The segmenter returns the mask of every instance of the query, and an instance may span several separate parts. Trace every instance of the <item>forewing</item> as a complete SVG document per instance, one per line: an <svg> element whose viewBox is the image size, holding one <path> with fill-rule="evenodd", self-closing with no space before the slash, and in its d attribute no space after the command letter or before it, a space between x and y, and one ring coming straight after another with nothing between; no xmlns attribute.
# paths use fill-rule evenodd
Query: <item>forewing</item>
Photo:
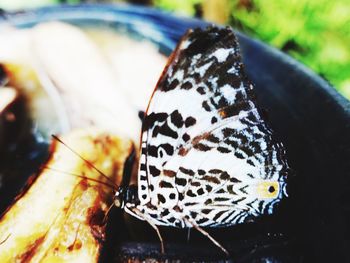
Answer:
<svg viewBox="0 0 350 263"><path fill-rule="evenodd" d="M139 196L142 203L150 202L155 206L172 207L180 203L185 207L200 208L220 207L226 211L234 209L253 213L255 208L251 203L255 199L245 189L246 185L251 184L251 180L260 180L268 177L272 180L278 180L282 170L286 169L283 148L272 139L270 130L262 119L256 106L252 84L248 81L243 69L236 38L231 29L210 28L204 31L199 29L187 33L173 54L157 85L149 105L143 126L139 184Z"/></svg>

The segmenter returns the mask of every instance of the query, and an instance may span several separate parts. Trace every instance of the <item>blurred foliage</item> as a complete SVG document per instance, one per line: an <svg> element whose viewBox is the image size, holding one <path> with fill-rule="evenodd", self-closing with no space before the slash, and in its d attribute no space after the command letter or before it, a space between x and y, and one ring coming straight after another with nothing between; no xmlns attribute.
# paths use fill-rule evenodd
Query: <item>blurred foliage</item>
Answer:
<svg viewBox="0 0 350 263"><path fill-rule="evenodd" d="M311 68L329 81L342 93L350 99L350 5L348 0L338 0L334 1L324 0L294 0L284 1L280 0L272 1L256 0L254 1L236 1L236 5L233 9L230 23L234 26L239 27L244 31L288 53Z"/></svg>
<svg viewBox="0 0 350 263"><path fill-rule="evenodd" d="M94 0L83 0L79 2L127 2L151 4L158 8L176 12L183 15L202 16L208 20L224 24L229 24L250 35L274 46L286 52L311 68L331 83L346 97L350 99L350 7L349 0L276 0L272 1L266 0L141 0L124 1L120 0L106 0L102 1ZM0 7L9 9L30 7L61 3L76 3L80 0L0 0Z"/></svg>
<svg viewBox="0 0 350 263"><path fill-rule="evenodd" d="M167 10L171 11L175 11L178 13L180 13L188 15L194 15L196 12L196 6L202 2L202 0L175 0L177 1L171 0L154 0L153 3L156 7Z"/></svg>
<svg viewBox="0 0 350 263"><path fill-rule="evenodd" d="M348 0L337 0L333 1L325 0L276 0L272 1L266 0L226 0L226 8L221 7L224 0L201 0L202 9L204 18L217 22L223 22L227 23L251 36L255 37L280 49L294 57L308 66L318 73L332 84L346 97L350 99L350 5ZM170 10L176 10L177 6L171 3L177 1L163 0L158 0L154 3L163 8ZM194 9L187 6L182 12L186 10L188 15L194 15ZM222 17L227 17L227 12L230 13L226 21L222 21ZM188 1L188 6L192 1ZM197 6L199 1L195 1ZM216 2L216 7L212 5Z"/></svg>

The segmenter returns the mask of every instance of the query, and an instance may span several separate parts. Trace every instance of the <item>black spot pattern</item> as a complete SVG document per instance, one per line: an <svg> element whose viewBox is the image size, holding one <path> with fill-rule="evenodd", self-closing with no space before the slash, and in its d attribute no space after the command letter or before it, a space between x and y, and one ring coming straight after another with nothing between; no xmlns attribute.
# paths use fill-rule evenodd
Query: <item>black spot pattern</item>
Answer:
<svg viewBox="0 0 350 263"><path fill-rule="evenodd" d="M178 178L178 176L175 180L175 183L180 186L185 186L187 184L187 180L182 178Z"/></svg>
<svg viewBox="0 0 350 263"><path fill-rule="evenodd" d="M181 89L183 89L188 90L192 88L192 84L188 81L186 82L181 85Z"/></svg>
<svg viewBox="0 0 350 263"><path fill-rule="evenodd" d="M197 171L199 175L205 175L205 171L201 169L200 169Z"/></svg>
<svg viewBox="0 0 350 263"><path fill-rule="evenodd" d="M185 142L189 141L190 139L190 135L189 135L186 133L184 133L182 137Z"/></svg>
<svg viewBox="0 0 350 263"><path fill-rule="evenodd" d="M205 151L203 152L211 150L212 148L202 143L198 143L194 145L193 144L194 149L196 149L200 151Z"/></svg>
<svg viewBox="0 0 350 263"><path fill-rule="evenodd" d="M162 203L165 203L166 201L166 200L163 195L159 194L157 196L159 201Z"/></svg>
<svg viewBox="0 0 350 263"><path fill-rule="evenodd" d="M150 145L149 145L147 149L147 152L148 156L157 157L158 157L158 148L156 146Z"/></svg>
<svg viewBox="0 0 350 263"><path fill-rule="evenodd" d="M159 187L162 188L173 188L172 184L168 182L164 181L162 181L159 183Z"/></svg>
<svg viewBox="0 0 350 263"><path fill-rule="evenodd" d="M151 165L150 167L149 165L149 170L152 176L159 176L160 174L160 170L156 168L156 167Z"/></svg>
<svg viewBox="0 0 350 263"><path fill-rule="evenodd" d="M186 128L187 128L194 125L196 123L196 119L190 116L191 117L186 118L185 123Z"/></svg>
<svg viewBox="0 0 350 263"><path fill-rule="evenodd" d="M253 212L257 204L260 211L268 211L266 203L249 199L247 183L257 178L270 179L277 173L286 177L287 165L283 146L272 137L272 131L264 121L257 106L253 87L245 75L235 36L231 29L210 28L206 30L196 30L188 33L174 52L159 82L151 100L149 109L145 115L142 127L143 132L139 181L139 195L142 203L152 204L150 198L157 197L160 206L146 206L145 211L154 222L179 227L184 227L183 217L193 219L198 225L209 226L225 226L235 224L241 219L248 218L247 211L240 211L241 207L247 207L247 202ZM256 168L242 177L240 173L221 166L221 158L234 159L244 167ZM188 214L182 214L184 206L192 207L204 206L199 214L193 210ZM203 166L199 160L193 160L193 168L188 156L205 156L203 163L211 165ZM215 207L232 207L225 209L216 209ZM164 101L161 97L166 97L169 101Z"/></svg>
<svg viewBox="0 0 350 263"><path fill-rule="evenodd" d="M195 174L193 170L184 168L185 167L180 167L179 169L182 173L192 176Z"/></svg>
<svg viewBox="0 0 350 263"><path fill-rule="evenodd" d="M202 95L206 94L205 90L203 86L199 86L197 89L197 92Z"/></svg>
<svg viewBox="0 0 350 263"><path fill-rule="evenodd" d="M177 110L173 111L170 115L170 119L173 124L178 128L181 128L183 126L183 122L182 115L178 112L180 111Z"/></svg>

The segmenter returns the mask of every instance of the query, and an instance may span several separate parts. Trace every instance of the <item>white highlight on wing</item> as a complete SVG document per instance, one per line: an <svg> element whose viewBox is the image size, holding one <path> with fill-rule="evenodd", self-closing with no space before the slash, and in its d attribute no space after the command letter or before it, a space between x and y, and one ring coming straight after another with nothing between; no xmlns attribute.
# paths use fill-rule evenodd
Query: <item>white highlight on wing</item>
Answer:
<svg viewBox="0 0 350 263"><path fill-rule="evenodd" d="M230 68L227 72L231 74L235 74L235 76L238 72L237 68L235 67L231 67L233 68Z"/></svg>
<svg viewBox="0 0 350 263"><path fill-rule="evenodd" d="M221 86L221 91L223 96L231 103L233 103L235 100L236 94L236 90L232 88L233 87L227 84L225 84L222 88Z"/></svg>
<svg viewBox="0 0 350 263"><path fill-rule="evenodd" d="M184 72L183 70L178 70L173 77L173 79L183 80Z"/></svg>
<svg viewBox="0 0 350 263"><path fill-rule="evenodd" d="M180 49L186 49L192 42L189 40L185 40L187 41L183 41L181 44Z"/></svg>
<svg viewBox="0 0 350 263"><path fill-rule="evenodd" d="M224 62L227 58L230 53L232 53L232 49L222 48L218 49L210 56L212 56L216 57L219 63Z"/></svg>
<svg viewBox="0 0 350 263"><path fill-rule="evenodd" d="M195 69L195 72L200 74L200 75L202 78L208 69L213 63L213 61L212 61L208 63L207 63L202 66Z"/></svg>

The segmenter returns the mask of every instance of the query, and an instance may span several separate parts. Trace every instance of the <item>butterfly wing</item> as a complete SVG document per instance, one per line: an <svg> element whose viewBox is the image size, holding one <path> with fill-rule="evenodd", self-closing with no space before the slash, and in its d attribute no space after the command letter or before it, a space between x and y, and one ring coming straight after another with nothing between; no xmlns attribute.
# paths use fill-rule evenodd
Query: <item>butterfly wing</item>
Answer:
<svg viewBox="0 0 350 263"><path fill-rule="evenodd" d="M279 189L286 176L287 166L282 145L273 140L271 131L262 118L256 105L253 87L244 73L236 38L231 29L210 28L206 30L197 29L189 32L185 35L172 55L158 83L148 107L143 125L141 157L140 161L138 190L141 204L151 204L156 207L170 208L177 207L189 215L201 225L228 225L272 209L273 204L279 200L284 193ZM267 188L273 187L275 193L269 196Z"/></svg>

